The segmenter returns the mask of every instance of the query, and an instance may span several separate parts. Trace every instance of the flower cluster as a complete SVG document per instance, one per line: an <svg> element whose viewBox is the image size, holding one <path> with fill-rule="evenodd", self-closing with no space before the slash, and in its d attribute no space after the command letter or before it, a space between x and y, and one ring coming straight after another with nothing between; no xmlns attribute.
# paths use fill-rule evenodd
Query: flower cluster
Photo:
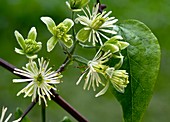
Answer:
<svg viewBox="0 0 170 122"><path fill-rule="evenodd" d="M96 97L103 95L107 90L109 86L109 82L111 82L114 88L119 92L124 93L124 90L129 82L128 79L128 72L127 74L126 70L118 70L114 68L116 67L109 67L108 65L104 64L112 57L112 53L109 51L104 53L104 54L99 50L98 52L93 59L89 61L87 65L88 67L83 73L80 77L76 84L78 85L84 76L86 74L87 74L85 80L84 87L82 88L86 89L87 88L89 90L92 85L94 91L96 90L96 86L99 87L99 84L103 85L104 87L97 95L96 93ZM100 74L101 75L104 77L105 81L106 82L102 82ZM88 86L88 88L86 87Z"/></svg>
<svg viewBox="0 0 170 122"><path fill-rule="evenodd" d="M120 40L123 40L122 36L118 35L117 34L116 30L114 30L115 26L114 24L119 20L114 18L116 17L109 17L109 15L113 12L109 11L110 12L103 11L99 12L99 4L97 4L97 5L93 7L92 14L90 11L89 7L87 6L85 11L82 7L82 10L85 15L78 15L78 16L75 20L76 24L78 22L84 26L86 26L79 30L76 36L77 40L78 40L83 43L87 41L93 43L91 44L95 47L98 42L101 46L97 53L92 60L89 60L87 64L87 68L82 74L78 80L76 84L78 85L84 76L86 75L85 80L84 87L82 88L89 90L92 85L94 91L95 91L97 86L98 88L100 84L104 86L104 88L95 96L97 97L104 94L107 90L109 86L110 82L112 84L115 89L119 92L124 93L124 90L129 82L128 79L128 73L124 70L119 70L123 63L123 57L121 53L121 50L123 50L129 46L129 43ZM119 63L115 64L115 66L111 68L108 64L107 66L107 61L111 59L116 58L120 59Z"/></svg>
<svg viewBox="0 0 170 122"><path fill-rule="evenodd" d="M76 84L78 85L81 81L86 74L84 86L83 88L88 90L92 87L94 91L101 85L105 87L95 96L97 97L105 93L111 83L115 89L119 92L124 93L125 88L129 82L128 79L128 73L124 70L119 69L123 63L123 57L120 51L128 47L129 43L122 41L123 39L118 33L115 29L115 23L119 20L114 17L109 17L112 12L100 11L101 7L100 4L96 4L93 8L91 13L89 6L85 6L88 4L89 0L70 0L65 3L73 13L81 11L85 14L83 15L76 14L78 15L76 17L71 19L67 18L58 24L56 24L52 18L48 17L40 17L41 21L45 24L52 36L47 42L47 51L50 52L54 49L57 43L59 43L65 53L69 54L64 63L74 61L74 52L77 44L83 45L82 43L87 42L98 50L96 54L93 59L88 61L85 59L85 63L87 64L87 68L82 74ZM18 75L22 76L22 79L13 79L13 83L17 83L28 82L27 86L18 92L17 96L24 92L24 97L32 97L33 102L37 97L40 105L43 99L47 107L47 99L51 100L52 90L57 90L55 84L61 83L61 79L62 75L57 71L53 71L51 67L48 68L49 63L43 57L39 59L37 53L41 50L42 46L42 42L36 42L37 35L36 28L32 27L28 34L27 38L25 40L22 36L18 31L15 31L15 36L19 45L20 45L21 49L15 48L15 52L22 55L26 55L29 61L26 65L26 67L22 67L22 69L15 68L14 73ZM118 58L120 61L114 67L110 67L107 63L111 58ZM80 30L76 30L75 24L80 24L84 26ZM79 58L82 56L78 56L78 61L85 58ZM72 28L72 35L68 33ZM38 63L34 59L38 58ZM81 43L75 43L79 41Z"/></svg>

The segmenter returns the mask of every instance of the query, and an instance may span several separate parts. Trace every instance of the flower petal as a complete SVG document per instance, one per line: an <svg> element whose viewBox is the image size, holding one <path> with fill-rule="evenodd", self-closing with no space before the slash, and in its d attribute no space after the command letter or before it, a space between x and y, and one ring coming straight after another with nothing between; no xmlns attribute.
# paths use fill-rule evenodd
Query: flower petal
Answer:
<svg viewBox="0 0 170 122"><path fill-rule="evenodd" d="M102 48L102 49L106 52L110 50L111 53L114 53L119 51L119 47L117 45L111 44L104 44Z"/></svg>
<svg viewBox="0 0 170 122"><path fill-rule="evenodd" d="M94 96L97 97L98 97L104 94L105 94L109 87L109 82L107 82L106 86L98 93Z"/></svg>
<svg viewBox="0 0 170 122"><path fill-rule="evenodd" d="M47 43L47 50L48 52L52 51L58 41L58 39L57 38L53 36L53 37L50 38Z"/></svg>
<svg viewBox="0 0 170 122"><path fill-rule="evenodd" d="M70 48L73 44L73 40L70 38L69 40L65 40L63 39L62 41L66 47Z"/></svg>
<svg viewBox="0 0 170 122"><path fill-rule="evenodd" d="M14 33L18 43L21 47L23 50L25 48L25 44L23 36L17 31L14 32Z"/></svg>
<svg viewBox="0 0 170 122"><path fill-rule="evenodd" d="M31 39L31 40L35 41L37 36L36 28L34 27L32 27L29 32L28 35L27 39Z"/></svg>
<svg viewBox="0 0 170 122"><path fill-rule="evenodd" d="M129 46L129 43L128 42L120 41L119 42L121 51L122 50Z"/></svg>
<svg viewBox="0 0 170 122"><path fill-rule="evenodd" d="M66 18L62 23L67 27L66 31L67 33L74 24L74 22L70 19Z"/></svg>
<svg viewBox="0 0 170 122"><path fill-rule="evenodd" d="M82 43L86 42L89 37L91 30L88 30L84 28L83 28L77 33L76 37L79 41L84 42Z"/></svg>
<svg viewBox="0 0 170 122"><path fill-rule="evenodd" d="M81 0L80 7L83 7L88 4L90 0Z"/></svg>
<svg viewBox="0 0 170 122"><path fill-rule="evenodd" d="M24 54L24 51L20 49L16 48L15 47L15 52L22 55Z"/></svg>
<svg viewBox="0 0 170 122"><path fill-rule="evenodd" d="M54 21L49 17L41 17L41 19L46 25L49 31L54 35L54 32L53 27L55 27L56 26Z"/></svg>

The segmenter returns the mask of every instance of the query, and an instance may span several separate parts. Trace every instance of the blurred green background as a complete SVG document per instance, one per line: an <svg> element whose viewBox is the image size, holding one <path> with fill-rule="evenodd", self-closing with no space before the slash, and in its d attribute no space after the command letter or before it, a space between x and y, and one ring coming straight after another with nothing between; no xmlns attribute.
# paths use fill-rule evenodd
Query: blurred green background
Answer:
<svg viewBox="0 0 170 122"><path fill-rule="evenodd" d="M143 122L169 122L170 118L170 108L169 104L170 100L170 85L169 81L170 59L170 35L169 37L170 29L170 0L101 0L101 2L107 5L107 10L111 10L113 11L112 15L119 19L119 21L127 19L136 19L141 21L145 23L153 32L157 37L161 46L162 57L160 71L157 82L155 88L154 94L150 104L143 118ZM0 57L6 60L16 66L19 67L23 66L27 61L25 57L19 55L14 52L14 47L19 47L14 36L14 31L17 30L22 33L23 36L26 37L28 32L32 26L35 26L38 32L38 36L37 40L44 43L43 49L38 55L47 57L51 59L51 64L55 64L55 69L61 64L65 57L58 46L50 54L46 52L46 47L45 43L52 35L47 31L46 27L40 20L40 16L49 16L53 18L57 24L67 17L70 17L70 13L68 9L65 4L65 0L0 0ZM64 81L58 88L60 89L59 94L81 113L88 118L90 122L122 122L122 113L121 108L119 104L109 91L105 96L97 98L94 97L95 93L82 90L82 83L80 86L76 86L75 83L79 77L76 75L80 75L80 71L76 69L75 65L70 66L68 70L64 72ZM17 77L5 69L0 66L0 109L3 106L8 106L8 111L14 112L16 107L21 107L24 111L30 103L31 99L29 98L23 99L23 94L16 98L16 93L27 84L13 84L12 79ZM56 122L62 119L66 115L71 116L56 104L50 100L47 110L47 116L48 122ZM37 122L41 121L41 113L40 115L41 108L38 104L33 109L28 115L33 122ZM87 52L87 50L77 50L81 55L85 52L92 55L91 51ZM72 121L77 121L75 120L71 117ZM91 0L91 2L95 2L95 0ZM92 56L90 55L86 57L88 58Z"/></svg>

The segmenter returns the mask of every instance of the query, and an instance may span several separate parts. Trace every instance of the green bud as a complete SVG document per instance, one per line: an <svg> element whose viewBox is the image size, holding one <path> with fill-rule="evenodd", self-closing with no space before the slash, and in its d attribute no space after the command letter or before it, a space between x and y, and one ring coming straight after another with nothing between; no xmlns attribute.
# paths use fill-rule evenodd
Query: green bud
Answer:
<svg viewBox="0 0 170 122"><path fill-rule="evenodd" d="M27 38L28 39L24 39L21 34L17 31L14 32L16 33L14 33L17 40L22 49L15 48L15 52L22 55L25 55L29 58L35 58L38 56L34 53L36 53L42 48L42 44L41 42L37 42L35 41L37 36L36 28L34 27L32 27L29 32Z"/></svg>
<svg viewBox="0 0 170 122"><path fill-rule="evenodd" d="M25 53L31 55L29 54L34 54L38 52L41 48L42 46L41 42L37 42L33 40L29 39L26 39L25 42L26 47L25 47L24 51Z"/></svg>
<svg viewBox="0 0 170 122"><path fill-rule="evenodd" d="M70 9L74 11L81 11L81 7L82 8L86 5L87 5L90 0L70 0L68 1L70 2L66 1L66 4L69 8Z"/></svg>

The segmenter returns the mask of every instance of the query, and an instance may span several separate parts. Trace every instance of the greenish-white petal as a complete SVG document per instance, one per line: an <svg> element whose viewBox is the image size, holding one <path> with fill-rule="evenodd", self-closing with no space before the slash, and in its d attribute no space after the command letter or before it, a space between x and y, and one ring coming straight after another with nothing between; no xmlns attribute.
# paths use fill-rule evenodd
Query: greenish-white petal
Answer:
<svg viewBox="0 0 170 122"><path fill-rule="evenodd" d="M36 53L40 51L42 47L42 43L41 42L37 42L37 49L33 52Z"/></svg>
<svg viewBox="0 0 170 122"><path fill-rule="evenodd" d="M66 47L70 48L70 46L71 48L73 44L73 40L71 38L68 40L62 40L62 41Z"/></svg>
<svg viewBox="0 0 170 122"><path fill-rule="evenodd" d="M124 85L121 85L117 84L111 80L111 82L113 86L118 92L123 93L124 93L124 87L125 89Z"/></svg>
<svg viewBox="0 0 170 122"><path fill-rule="evenodd" d="M66 5L67 5L70 10L71 8L70 3L67 1L66 0Z"/></svg>
<svg viewBox="0 0 170 122"><path fill-rule="evenodd" d="M14 32L14 33L18 43L21 47L23 50L25 48L25 44L23 36L17 31Z"/></svg>
<svg viewBox="0 0 170 122"><path fill-rule="evenodd" d="M80 6L83 7L88 4L90 0L81 0Z"/></svg>
<svg viewBox="0 0 170 122"><path fill-rule="evenodd" d="M109 87L109 84L111 83L107 82L106 86L98 93L94 96L97 97L98 97L106 93Z"/></svg>
<svg viewBox="0 0 170 122"><path fill-rule="evenodd" d="M58 40L55 36L53 36L48 40L47 45L47 50L48 52L52 51L56 44L57 44Z"/></svg>
<svg viewBox="0 0 170 122"><path fill-rule="evenodd" d="M35 41L37 36L36 28L34 27L32 27L29 32L28 35L27 39L30 39Z"/></svg>
<svg viewBox="0 0 170 122"><path fill-rule="evenodd" d="M115 68L114 67L110 67L108 68L107 68L105 72L106 72L107 76L108 75L111 79L115 70Z"/></svg>
<svg viewBox="0 0 170 122"><path fill-rule="evenodd" d="M26 54L27 58L31 59L35 59L39 56L37 54L31 55Z"/></svg>
<svg viewBox="0 0 170 122"><path fill-rule="evenodd" d="M121 51L122 50L129 46L129 43L128 42L120 41L119 42Z"/></svg>
<svg viewBox="0 0 170 122"><path fill-rule="evenodd" d="M87 41L90 35L91 30L89 29L82 28L77 34L76 37L79 41L84 43L85 42Z"/></svg>
<svg viewBox="0 0 170 122"><path fill-rule="evenodd" d="M41 19L46 25L49 31L54 35L54 30L52 29L56 26L54 21L49 17L41 17Z"/></svg>
<svg viewBox="0 0 170 122"><path fill-rule="evenodd" d="M66 27L67 27L66 32L68 32L74 24L74 23L71 19L67 18L62 22Z"/></svg>
<svg viewBox="0 0 170 122"><path fill-rule="evenodd" d="M16 48L15 47L15 52L22 55L24 54L24 51L20 49Z"/></svg>
<svg viewBox="0 0 170 122"><path fill-rule="evenodd" d="M113 44L117 45L118 41L116 38L113 37L111 38L107 41L106 40L105 44Z"/></svg>
<svg viewBox="0 0 170 122"><path fill-rule="evenodd" d="M119 51L119 47L117 45L111 44L104 44L102 48L105 52L110 51L111 53L115 53Z"/></svg>

